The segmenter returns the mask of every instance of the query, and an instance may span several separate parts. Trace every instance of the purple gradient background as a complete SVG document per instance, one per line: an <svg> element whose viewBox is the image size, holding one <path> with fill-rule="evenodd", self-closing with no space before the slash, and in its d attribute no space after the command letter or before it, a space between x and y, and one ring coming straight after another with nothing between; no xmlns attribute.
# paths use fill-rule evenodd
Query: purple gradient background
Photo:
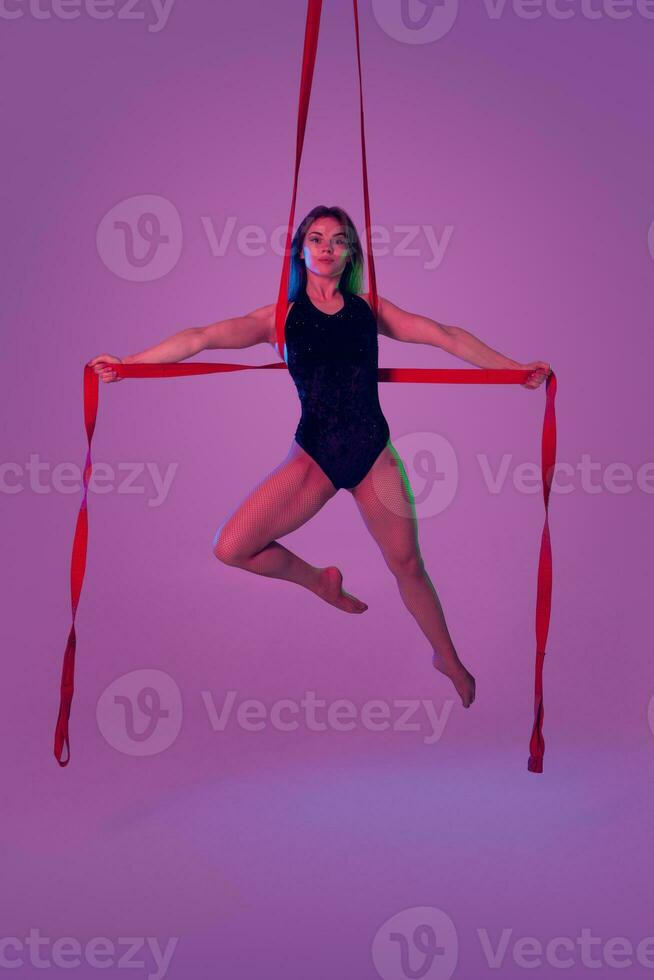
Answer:
<svg viewBox="0 0 654 980"><path fill-rule="evenodd" d="M536 568L543 514L541 493L521 493L510 480L516 465L538 462L545 388L379 385L382 406L407 467L425 432L449 440L458 459L458 483L448 508L420 515L420 546L458 649L477 677L477 701L465 712L430 665L429 651L350 495L342 492L284 543L316 565L339 564L346 588L370 604L365 616L343 616L302 589L220 565L210 552L213 533L256 483L286 456L300 411L289 376L256 372L101 386L94 463L178 465L170 491L159 507L145 473L136 482L144 492L89 494L89 562L77 618L78 650L70 767L61 770L51 754L61 662L70 623L69 554L81 494L53 487L53 466L84 463L81 384L83 362L98 354L140 351L179 329L245 313L276 298L282 257L267 245L253 258L234 239L245 225L259 225L266 238L288 219L305 6L300 2L231 4L178 0L163 30L148 31L148 19L3 19L4 245L5 461L23 468L33 453L47 464L40 493L14 469L3 485L4 586L2 715L4 748L2 937L94 937L179 937L167 978L375 978L371 943L382 924L403 909L434 906L452 919L459 940L455 978L562 975L550 962L529 971L510 952L520 937L622 936L636 944L654 931L651 915L652 691L650 624L652 495L635 484L618 494L600 482L613 462L637 469L651 460L652 259L647 233L654 216L651 104L653 20L584 17L524 19L510 9L494 20L481 3L466 3L446 36L431 43L406 45L383 30L369 2L360 5L372 221L389 232L391 247L375 257L380 292L400 306L467 329L512 358L551 361L558 376L559 460L576 467L586 453L598 465L592 493L576 475L550 501L555 585L545 673L545 774L525 770L532 705ZM296 218L319 202L344 206L364 236L353 20L349 2L325 2ZM229 690L267 704L313 691L325 700L429 699L437 712L451 710L440 740L425 744L426 731L350 731L212 729L201 692L220 702ZM176 206L184 229L179 260L168 274L144 283L110 271L95 241L99 223L118 201L158 194ZM143 758L103 735L95 711L108 685L139 668L166 672L182 692L183 722L170 747ZM437 349L380 339L380 365L466 366ZM452 235L436 269L422 233L410 244L419 254L399 255L403 224ZM196 359L268 364L276 356L260 345L248 351L208 351ZM499 943L502 929L513 930L501 970L489 967L478 931ZM499 494L485 484L478 455L494 469L510 453L509 477ZM212 254L205 225L220 235L230 217L237 225L224 254ZM575 955L568 977L615 975L606 958L594 971ZM23 958L15 976L42 975L24 946L3 955ZM129 976L153 976L153 959L142 949ZM84 963L66 975L95 978L101 971ZM652 976L652 970L635 963L627 976ZM103 976L123 976L117 955ZM398 960L386 977L407 977ZM427 980L448 976L436 963Z"/></svg>

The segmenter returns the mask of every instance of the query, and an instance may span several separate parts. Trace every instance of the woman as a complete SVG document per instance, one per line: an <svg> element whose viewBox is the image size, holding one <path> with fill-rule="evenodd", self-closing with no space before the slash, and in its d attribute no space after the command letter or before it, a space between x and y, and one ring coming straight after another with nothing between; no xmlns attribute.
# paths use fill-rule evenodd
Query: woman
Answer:
<svg viewBox="0 0 654 980"><path fill-rule="evenodd" d="M362 614L368 605L342 589L342 574L336 566L314 567L275 540L305 524L341 487L349 490L398 585L401 598L432 646L434 666L451 680L466 709L475 699L475 679L460 660L447 628L443 610L420 554L412 491L400 459L392 445L377 394L378 332L397 340L439 346L455 356L483 368L532 369L523 386L535 390L549 374L549 364L539 361L523 365L502 355L462 328L442 325L426 317L406 312L380 296L377 323L370 307L369 294L360 294L364 258L358 234L348 214L339 207L317 206L301 222L291 244L290 300L285 323L285 359L300 397L303 412L286 459L260 482L215 533L212 551L220 561L259 574L297 583L343 611ZM242 316L180 331L154 347L123 358L123 363L182 361L206 349L242 348L265 342L276 350L275 303ZM104 383L120 380L110 365L121 359L104 353L89 362Z"/></svg>

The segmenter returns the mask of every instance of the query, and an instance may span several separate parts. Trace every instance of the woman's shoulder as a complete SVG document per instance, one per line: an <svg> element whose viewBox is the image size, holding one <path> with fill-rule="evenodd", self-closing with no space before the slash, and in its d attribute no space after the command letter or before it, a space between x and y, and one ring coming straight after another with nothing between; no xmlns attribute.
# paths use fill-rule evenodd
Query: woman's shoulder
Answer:
<svg viewBox="0 0 654 980"><path fill-rule="evenodd" d="M276 326L276 315L277 303L275 302L266 307L268 324L268 343L275 349L277 345ZM295 304L296 300L292 300L288 302L285 318L285 328L290 314L290 313Z"/></svg>
<svg viewBox="0 0 654 980"><path fill-rule="evenodd" d="M372 301L370 292L360 294L353 294L359 299L364 301L372 312ZM381 296L377 293L378 307L380 310L383 301Z"/></svg>

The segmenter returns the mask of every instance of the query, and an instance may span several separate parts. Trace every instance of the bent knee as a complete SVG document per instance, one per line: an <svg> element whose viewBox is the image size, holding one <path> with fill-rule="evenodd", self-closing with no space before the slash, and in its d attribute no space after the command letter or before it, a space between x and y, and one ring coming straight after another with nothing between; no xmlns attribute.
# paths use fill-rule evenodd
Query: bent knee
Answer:
<svg viewBox="0 0 654 980"><path fill-rule="evenodd" d="M414 552L407 554L403 554L385 555L385 559L391 572L397 577L409 577L413 576L420 577L423 575L425 570L424 561L420 554Z"/></svg>
<svg viewBox="0 0 654 980"><path fill-rule="evenodd" d="M243 562L248 556L247 552L242 541L237 533L229 529L227 525L223 524L217 530L212 540L212 552L215 557L222 562L229 565L237 565Z"/></svg>

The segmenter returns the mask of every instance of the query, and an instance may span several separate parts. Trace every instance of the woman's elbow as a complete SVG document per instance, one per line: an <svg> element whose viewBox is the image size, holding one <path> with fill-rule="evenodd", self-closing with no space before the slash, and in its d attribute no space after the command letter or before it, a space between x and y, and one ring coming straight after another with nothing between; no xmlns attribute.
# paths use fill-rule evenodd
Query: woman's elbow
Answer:
<svg viewBox="0 0 654 980"><path fill-rule="evenodd" d="M207 327L201 327L190 328L191 332L191 338L190 342L193 349L193 354L200 353L210 347L210 339L207 331Z"/></svg>
<svg viewBox="0 0 654 980"><path fill-rule="evenodd" d="M441 324L436 324L436 333L434 343L447 353L457 356L459 345L459 341L457 335L457 328L452 326Z"/></svg>

